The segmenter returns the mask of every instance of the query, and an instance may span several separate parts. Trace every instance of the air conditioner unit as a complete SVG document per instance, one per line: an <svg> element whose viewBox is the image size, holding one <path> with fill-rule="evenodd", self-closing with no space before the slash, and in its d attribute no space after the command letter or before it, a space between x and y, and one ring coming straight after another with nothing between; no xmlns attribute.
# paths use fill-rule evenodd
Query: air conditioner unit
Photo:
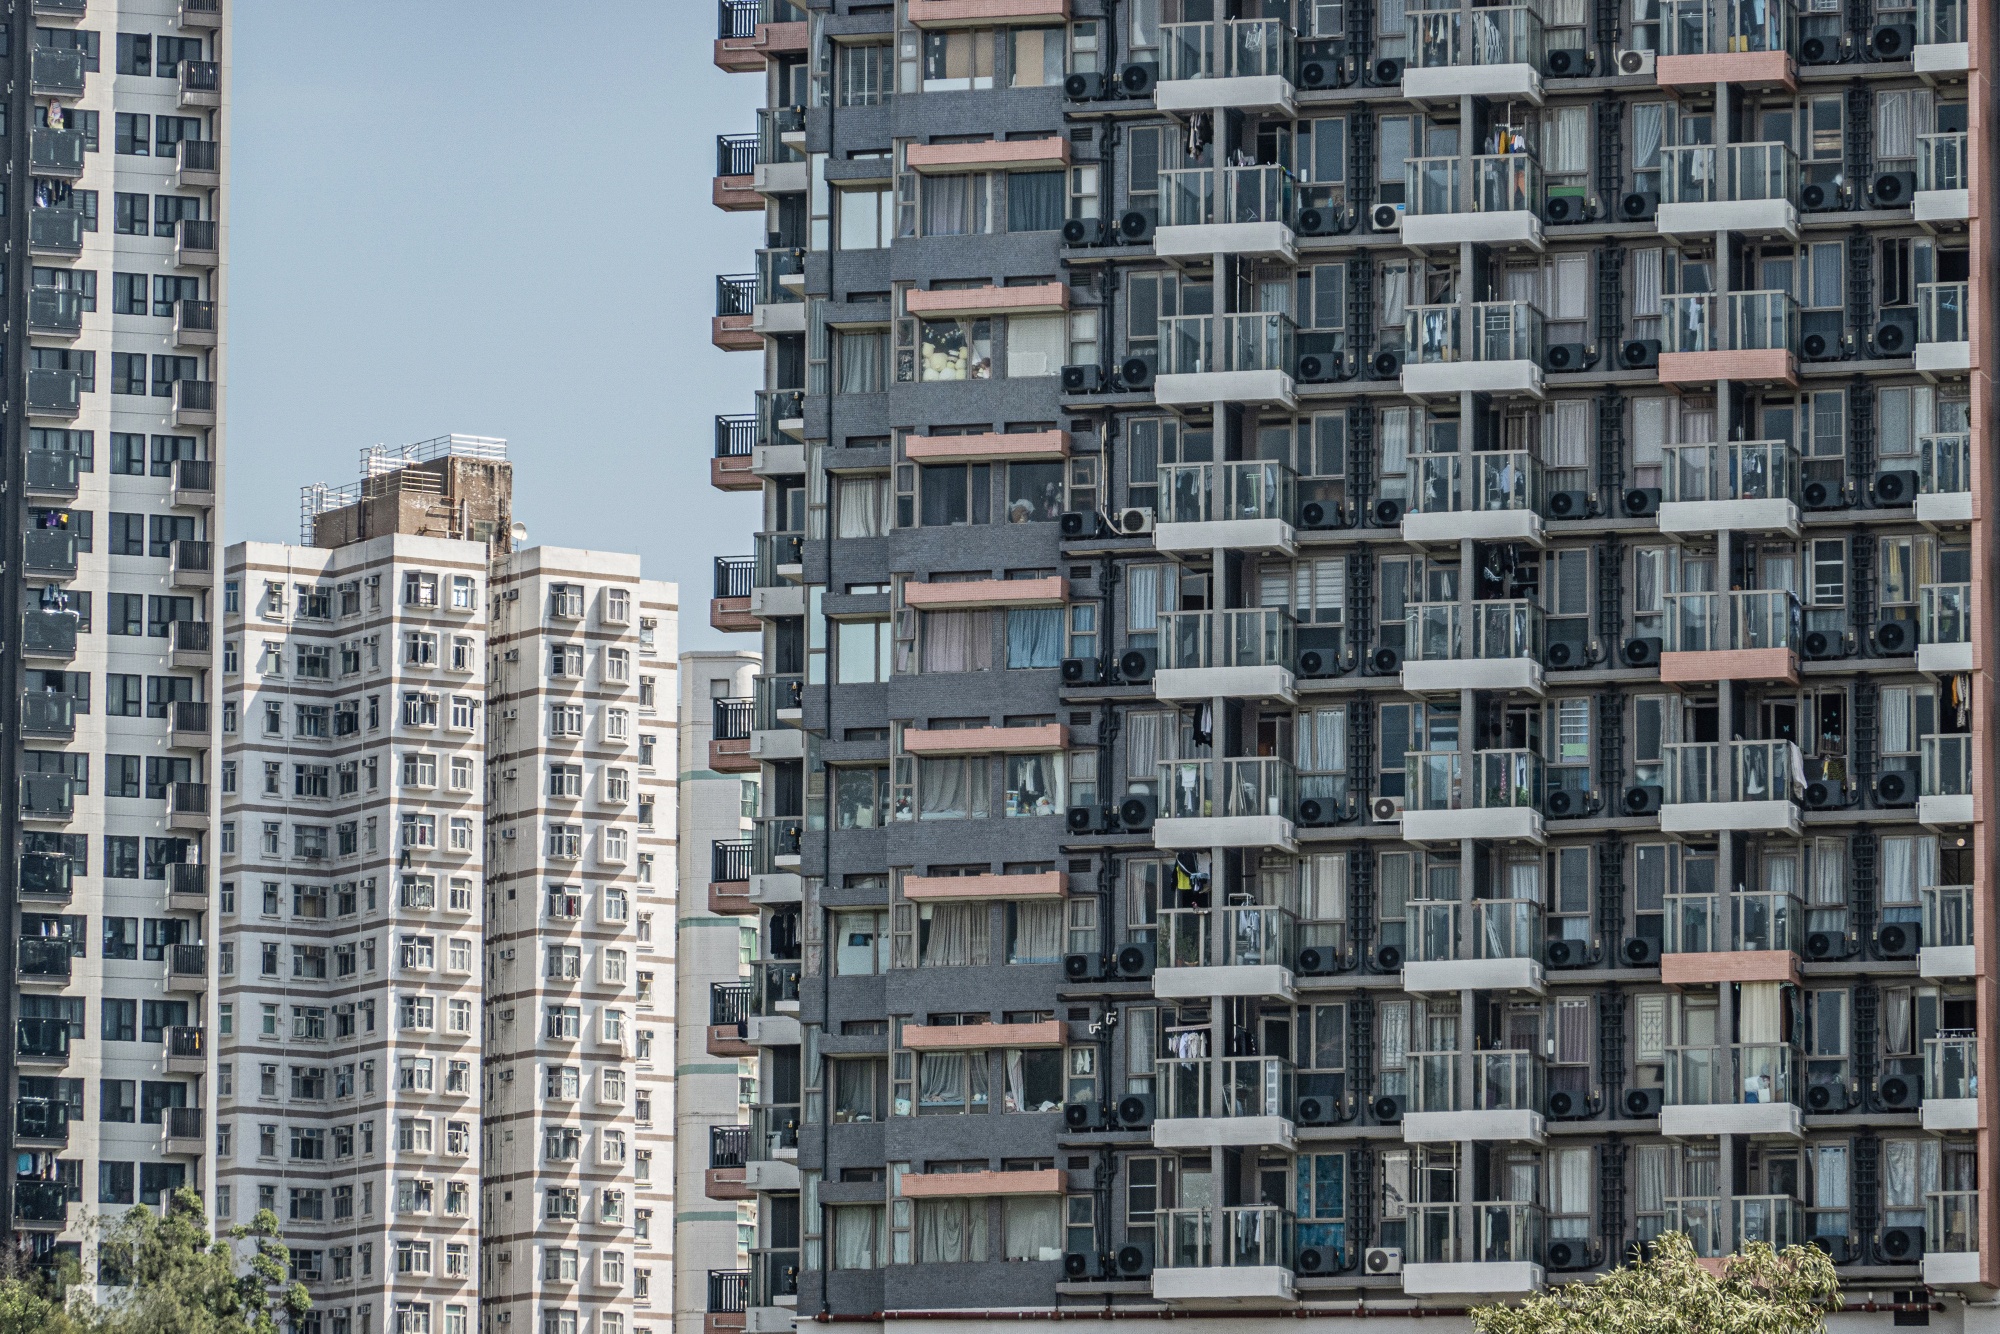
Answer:
<svg viewBox="0 0 2000 1334"><path fill-rule="evenodd" d="M514 708L509 708L504 710L502 714L503 720L511 721L517 719L518 710Z"/></svg>
<svg viewBox="0 0 2000 1334"><path fill-rule="evenodd" d="M1396 1275L1401 1273L1403 1268L1403 1253L1400 1248L1380 1247L1370 1247L1364 1253L1363 1270L1370 1275Z"/></svg>
<svg viewBox="0 0 2000 1334"><path fill-rule="evenodd" d="M501 835L502 841L514 841L517 832L511 828L501 830Z"/></svg>
<svg viewBox="0 0 2000 1334"><path fill-rule="evenodd" d="M1656 52L1634 49L1618 51L1616 58L1616 68L1618 73L1625 76L1652 75L1656 73Z"/></svg>
<svg viewBox="0 0 2000 1334"><path fill-rule="evenodd" d="M513 663L519 661L519 649L507 649L503 656L506 662Z"/></svg>
<svg viewBox="0 0 2000 1334"><path fill-rule="evenodd" d="M1404 810L1405 802L1403 797L1395 796L1381 796L1373 799L1370 805L1371 819L1377 823L1399 823Z"/></svg>
<svg viewBox="0 0 2000 1334"><path fill-rule="evenodd" d="M1114 527L1120 535L1145 535L1155 531L1156 519L1154 510L1149 507L1131 507L1117 511L1114 520Z"/></svg>
<svg viewBox="0 0 2000 1334"><path fill-rule="evenodd" d="M505 600L510 602L517 601L519 597L519 589L510 588L506 591L504 596Z"/></svg>
<svg viewBox="0 0 2000 1334"><path fill-rule="evenodd" d="M1401 228L1407 205L1400 203L1379 203L1373 206L1370 215L1371 230L1378 232L1398 232Z"/></svg>

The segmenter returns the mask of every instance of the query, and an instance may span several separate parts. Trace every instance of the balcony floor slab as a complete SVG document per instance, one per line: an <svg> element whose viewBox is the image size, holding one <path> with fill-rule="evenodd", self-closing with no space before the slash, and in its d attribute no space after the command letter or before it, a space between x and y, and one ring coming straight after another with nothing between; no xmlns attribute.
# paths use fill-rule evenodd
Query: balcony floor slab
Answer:
<svg viewBox="0 0 2000 1334"><path fill-rule="evenodd" d="M1660 825L1662 832L1785 832L1795 836L1800 832L1801 823L1798 805L1788 800L1682 803L1667 803L1661 808Z"/></svg>
<svg viewBox="0 0 2000 1334"><path fill-rule="evenodd" d="M1971 794L1924 796L1919 797L1917 811L1919 822L1929 827L1945 827L1971 825L1974 819L1974 799Z"/></svg>
<svg viewBox="0 0 2000 1334"><path fill-rule="evenodd" d="M1214 996L1281 997L1291 1000L1296 995L1292 971L1280 965L1240 965L1235 966L1162 967L1155 970L1152 981L1154 993L1159 998L1196 999Z"/></svg>
<svg viewBox="0 0 2000 1334"><path fill-rule="evenodd" d="M1980 1120L1977 1098L1926 1098L1921 1101L1921 1124L1926 1131L1969 1131L1978 1129Z"/></svg>
<svg viewBox="0 0 2000 1334"><path fill-rule="evenodd" d="M1468 1111L1419 1112L1406 1113L1401 1123L1405 1143L1518 1142L1540 1144L1544 1141L1545 1123L1542 1114L1529 1110L1472 1110Z"/></svg>
<svg viewBox="0 0 2000 1334"><path fill-rule="evenodd" d="M805 303L796 301L757 304L753 309L751 327L759 335L800 334L805 333Z"/></svg>
<svg viewBox="0 0 2000 1334"><path fill-rule="evenodd" d="M1156 1120L1151 1127L1152 1144L1162 1148L1267 1147L1280 1146L1291 1148L1295 1143L1295 1127L1293 1121L1277 1116L1208 1116Z"/></svg>
<svg viewBox="0 0 2000 1334"><path fill-rule="evenodd" d="M1290 555L1296 551L1295 532L1291 524L1283 519L1232 519L1189 522L1159 522L1155 528L1155 548L1164 551L1208 552L1218 548L1236 550L1277 551Z"/></svg>
<svg viewBox="0 0 2000 1334"><path fill-rule="evenodd" d="M1403 73L1402 91L1405 98L1412 100L1447 100L1455 104L1461 95L1525 100L1537 106L1543 102L1543 87L1540 72L1532 65L1524 62L1428 67L1406 66Z"/></svg>
<svg viewBox="0 0 2000 1334"><path fill-rule="evenodd" d="M1163 112L1182 112L1218 109L1257 109L1275 111L1288 118L1296 114L1295 90L1289 79L1277 75L1165 80L1155 85L1154 106Z"/></svg>
<svg viewBox="0 0 2000 1334"><path fill-rule="evenodd" d="M1154 845L1164 849L1227 847L1250 848L1281 848L1292 852L1296 847L1294 828L1291 819L1273 815L1228 817L1163 818L1156 821L1152 830Z"/></svg>
<svg viewBox="0 0 2000 1334"><path fill-rule="evenodd" d="M1919 224L1956 223L1970 220L1970 192L1966 189L1954 190L1918 190L1913 196L1913 216Z"/></svg>
<svg viewBox="0 0 2000 1334"><path fill-rule="evenodd" d="M1913 47L1913 68L1919 75L1944 73L1961 74L1969 71L1970 55L1969 43L1919 43Z"/></svg>
<svg viewBox="0 0 2000 1334"><path fill-rule="evenodd" d="M1969 491L1938 494L1921 494L1915 498L1915 516L1920 523L1935 526L1970 524L1973 514L1972 498Z"/></svg>
<svg viewBox="0 0 2000 1334"><path fill-rule="evenodd" d="M802 877L792 873L771 873L767 874L753 874L748 882L747 902L751 904L781 904L802 902Z"/></svg>
<svg viewBox="0 0 2000 1334"><path fill-rule="evenodd" d="M1467 392L1509 395L1526 394L1539 399L1544 395L1544 374L1541 366L1529 360L1462 360L1449 362L1405 364L1400 385L1404 393L1414 397L1446 396Z"/></svg>
<svg viewBox="0 0 2000 1334"><path fill-rule="evenodd" d="M1291 227L1281 222L1230 222L1158 227L1154 234L1155 255L1168 258L1205 257L1220 253L1284 259L1288 263L1295 263L1297 256L1295 235Z"/></svg>
<svg viewBox="0 0 2000 1334"><path fill-rule="evenodd" d="M1406 212L1402 221L1401 236L1405 245L1413 248L1452 247L1464 244L1525 247L1539 252L1545 248L1542 222L1531 210L1507 210L1412 214Z"/></svg>
<svg viewBox="0 0 2000 1334"><path fill-rule="evenodd" d="M796 1046L802 1042L801 1024L797 1017L788 1015L751 1015L747 1021L747 1037L752 1045L761 1047Z"/></svg>
<svg viewBox="0 0 2000 1334"><path fill-rule="evenodd" d="M1501 841L1526 841L1539 844L1545 841L1541 812L1528 807L1503 807L1450 810L1404 810L1402 817L1402 835L1408 841L1429 843L1456 842L1466 839Z"/></svg>
<svg viewBox="0 0 2000 1334"><path fill-rule="evenodd" d="M1724 680L1774 681L1795 684L1798 678L1796 654L1789 648L1729 649L1699 651L1668 651L1661 655L1660 673L1663 682L1710 682Z"/></svg>
<svg viewBox="0 0 2000 1334"><path fill-rule="evenodd" d="M1520 991L1540 993L1544 988L1544 969L1538 960L1508 958L1409 962L1402 967L1403 990L1413 993L1453 993L1466 990Z"/></svg>
<svg viewBox="0 0 2000 1334"><path fill-rule="evenodd" d="M1441 512L1411 512L1402 518L1402 534L1405 541L1423 544L1457 543L1461 539L1494 542L1526 542L1538 547L1544 543L1544 526L1540 515L1525 509L1469 510Z"/></svg>
<svg viewBox="0 0 2000 1334"><path fill-rule="evenodd" d="M761 164L754 165L752 181L753 188L757 193L765 195L799 193L805 192L808 184L807 163L801 161Z"/></svg>
<svg viewBox="0 0 2000 1334"><path fill-rule="evenodd" d="M800 1170L796 1162L773 1159L760 1159L747 1162L744 1169L744 1183L751 1192L789 1192L800 1190Z"/></svg>
<svg viewBox="0 0 2000 1334"><path fill-rule="evenodd" d="M1155 401L1164 406L1189 406L1221 402L1276 403L1295 409L1297 404L1294 382L1290 374L1275 369L1162 374L1157 376L1154 385Z"/></svg>
<svg viewBox="0 0 2000 1334"><path fill-rule="evenodd" d="M1545 679L1542 664L1530 658L1407 660L1401 668L1401 685L1406 692L1420 694L1453 694L1466 689L1533 693L1537 695L1544 693Z"/></svg>
<svg viewBox="0 0 2000 1334"><path fill-rule="evenodd" d="M1660 1134L1672 1138L1700 1138L1723 1135L1780 1136L1794 1138L1802 1137L1802 1113L1796 1105L1786 1102L1770 1103L1735 1103L1664 1106L1660 1115Z"/></svg>
<svg viewBox="0 0 2000 1334"><path fill-rule="evenodd" d="M806 590L800 585L786 585L781 587L759 588L753 589L750 600L750 614L759 618L792 618L805 616Z"/></svg>
<svg viewBox="0 0 2000 1334"><path fill-rule="evenodd" d="M1530 1262L1406 1263L1402 1276L1403 1292L1408 1295L1510 1295L1535 1293L1543 1286L1543 1266Z"/></svg>
<svg viewBox="0 0 2000 1334"><path fill-rule="evenodd" d="M1213 1266L1209 1267L1155 1269L1151 1277L1152 1296L1159 1301L1192 1302L1295 1299L1293 1274L1280 1266Z"/></svg>
<svg viewBox="0 0 2000 1334"><path fill-rule="evenodd" d="M1928 979L1943 979L1975 976L1978 968L1975 948L1970 945L1956 946L1923 946L1919 952L1919 975Z"/></svg>
<svg viewBox="0 0 2000 1334"><path fill-rule="evenodd" d="M1927 643L1918 645L1916 656L1917 670L1932 675L1945 675L1972 672L1975 666L1974 645L1969 642L1959 643Z"/></svg>
<svg viewBox="0 0 2000 1334"><path fill-rule="evenodd" d="M1662 203L1657 210L1657 229L1662 234L1711 235L1718 232L1743 232L1764 235L1781 235L1796 240L1799 230L1797 209L1790 200L1705 201L1690 203Z"/></svg>
<svg viewBox="0 0 2000 1334"><path fill-rule="evenodd" d="M1288 668L1275 665L1162 669L1154 675L1154 694L1162 700L1203 700L1218 697L1249 699L1275 699L1290 703L1296 702L1294 675Z"/></svg>
<svg viewBox="0 0 2000 1334"><path fill-rule="evenodd" d="M1970 342L1918 342L1915 348L1915 368L1921 375L1958 375L1968 373L1971 367Z"/></svg>
<svg viewBox="0 0 2000 1334"><path fill-rule="evenodd" d="M1725 500L1664 502L1658 509L1659 531L1674 533L1706 533L1724 531L1757 532L1781 532L1796 538L1799 531L1799 510L1790 499L1729 499Z"/></svg>
<svg viewBox="0 0 2000 1334"><path fill-rule="evenodd" d="M1922 1257L1924 1282L1931 1286L1958 1286L1979 1285L1981 1281L1981 1254L1975 1251L1966 1252L1927 1253Z"/></svg>
<svg viewBox="0 0 2000 1334"><path fill-rule="evenodd" d="M775 729L753 731L749 741L749 757L759 761L799 760L804 756L803 732L797 728L783 727Z"/></svg>

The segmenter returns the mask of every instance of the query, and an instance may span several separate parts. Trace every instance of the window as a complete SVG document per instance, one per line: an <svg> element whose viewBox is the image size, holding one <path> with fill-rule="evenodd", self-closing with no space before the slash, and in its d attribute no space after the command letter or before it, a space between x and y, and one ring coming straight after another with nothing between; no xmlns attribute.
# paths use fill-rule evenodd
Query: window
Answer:
<svg viewBox="0 0 2000 1334"><path fill-rule="evenodd" d="M861 250L886 248L893 237L893 194L887 187L836 190L836 245L843 250ZM889 48L841 48L843 56L854 50L888 49Z"/></svg>

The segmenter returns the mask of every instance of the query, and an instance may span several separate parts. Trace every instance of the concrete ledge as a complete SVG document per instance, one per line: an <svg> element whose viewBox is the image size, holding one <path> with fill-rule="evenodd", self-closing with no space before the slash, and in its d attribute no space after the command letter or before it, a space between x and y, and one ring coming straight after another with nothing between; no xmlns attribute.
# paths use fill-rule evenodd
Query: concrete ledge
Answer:
<svg viewBox="0 0 2000 1334"><path fill-rule="evenodd" d="M802 617L805 613L806 596L804 586L788 584L777 587L752 589L749 612L758 618L775 618Z"/></svg>
<svg viewBox="0 0 2000 1334"><path fill-rule="evenodd" d="M1402 520L1402 535L1406 541L1417 543L1455 543L1463 537L1478 541L1526 541L1538 546L1544 541L1542 516L1530 510L1503 509L1499 510L1466 510L1437 513L1407 513Z"/></svg>
<svg viewBox="0 0 2000 1334"><path fill-rule="evenodd" d="M1799 529L1798 507L1790 499L1731 499L1725 500L1664 502L1659 508L1658 527L1661 532L1696 533L1723 531L1783 532L1795 537Z"/></svg>
<svg viewBox="0 0 2000 1334"><path fill-rule="evenodd" d="M754 165L751 187L759 194L805 193L808 185L808 164L803 161Z"/></svg>
<svg viewBox="0 0 2000 1334"><path fill-rule="evenodd" d="M1296 113L1295 91L1289 79L1275 75L1161 81L1155 87L1154 104L1161 112L1198 111L1222 108L1278 110L1288 117Z"/></svg>
<svg viewBox="0 0 2000 1334"><path fill-rule="evenodd" d="M1951 1253L1927 1253L1922 1258L1924 1283L1934 1286L1955 1286L1978 1285L1980 1281L1981 1255L1977 1252L1955 1252ZM1925 48L1917 47L1920 52Z"/></svg>
<svg viewBox="0 0 2000 1334"><path fill-rule="evenodd" d="M981 1171L958 1173L905 1173L901 1178L901 1194L909 1198L937 1198L979 1196L1049 1195L1063 1193L1063 1171L1056 1169L1011 1171Z"/></svg>
<svg viewBox="0 0 2000 1334"><path fill-rule="evenodd" d="M1071 158L1069 140L1059 135L1030 139L988 140L983 142L938 144L911 144L905 149L907 166L914 172L986 170L1054 170L1068 167Z"/></svg>
<svg viewBox="0 0 2000 1334"><path fill-rule="evenodd" d="M1524 246L1540 252L1544 247L1544 234L1541 219L1531 211L1524 209L1430 214L1404 214L1401 235L1405 245L1413 247L1452 246L1467 243L1485 245Z"/></svg>
<svg viewBox="0 0 2000 1334"><path fill-rule="evenodd" d="M802 902L802 877L791 873L769 873L765 874L753 874L748 883L747 901L753 904L777 904Z"/></svg>
<svg viewBox="0 0 2000 1334"><path fill-rule="evenodd" d="M761 303L753 307L752 326L758 335L795 334L804 333L806 307L803 301Z"/></svg>
<svg viewBox="0 0 2000 1334"><path fill-rule="evenodd" d="M1972 496L1968 491L1939 494L1921 494L1915 498L1915 516L1920 523L1935 525L1950 524L1969 524L1973 517Z"/></svg>
<svg viewBox="0 0 2000 1334"><path fill-rule="evenodd" d="M1663 954L1661 959L1662 983L1669 985L1710 984L1741 982L1785 982L1800 986L1802 979L1798 956L1788 949L1767 951L1725 951Z"/></svg>
<svg viewBox="0 0 2000 1334"><path fill-rule="evenodd" d="M1154 1269L1151 1278L1151 1294L1157 1301L1190 1301L1295 1300L1293 1276L1289 1270L1275 1266L1220 1266L1216 1267Z"/></svg>
<svg viewBox="0 0 2000 1334"><path fill-rule="evenodd" d="M1292 1147L1295 1142L1294 1123L1284 1118L1271 1116L1215 1116L1156 1120L1151 1127L1153 1145L1165 1148L1260 1147Z"/></svg>
<svg viewBox="0 0 2000 1334"><path fill-rule="evenodd" d="M796 1046L802 1041L800 1020L792 1015L771 1015L763 1016L751 1015L747 1021L747 1036L752 1046Z"/></svg>
<svg viewBox="0 0 2000 1334"><path fill-rule="evenodd" d="M1923 978L1954 978L1975 976L1977 972L1976 950L1972 945L1959 946L1923 946L1919 952L1919 973Z"/></svg>
<svg viewBox="0 0 2000 1334"><path fill-rule="evenodd" d="M903 748L907 753L921 755L963 755L993 753L1017 754L1062 750L1066 744L1065 729L1061 724L1052 723L1032 726L960 728L904 728Z"/></svg>
<svg viewBox="0 0 2000 1334"><path fill-rule="evenodd" d="M913 901L1010 900L1062 898L1065 892L1063 872L1052 871L1032 874L927 877L906 876L903 881L903 897Z"/></svg>
<svg viewBox="0 0 2000 1334"><path fill-rule="evenodd" d="M786 727L770 730L753 731L750 741L750 755L753 759L774 761L802 759L805 752L803 732L799 728Z"/></svg>
<svg viewBox="0 0 2000 1334"><path fill-rule="evenodd" d="M1401 669L1400 684L1409 693L1455 693L1463 689L1518 691L1541 694L1545 684L1543 667L1530 657L1509 659L1458 659L1406 661Z"/></svg>
<svg viewBox="0 0 2000 1334"><path fill-rule="evenodd" d="M1414 993L1455 992L1466 990L1543 991L1544 971L1541 962L1531 959L1477 959L1405 963L1402 973L1403 990Z"/></svg>
<svg viewBox="0 0 2000 1334"><path fill-rule="evenodd" d="M1493 361L1464 360L1438 363L1405 364L1401 382L1404 393L1414 396L1439 396L1463 392L1544 395L1544 377L1542 368L1534 362L1525 360Z"/></svg>
<svg viewBox="0 0 2000 1334"><path fill-rule="evenodd" d="M1070 440L1068 431L1053 429L1044 431L1017 433L989 433L961 436L906 436L904 442L904 454L909 460L923 462L971 462L1033 460L1058 460L1068 456Z"/></svg>
<svg viewBox="0 0 2000 1334"><path fill-rule="evenodd" d="M1924 1098L1921 1104L1921 1122L1924 1129L1934 1131L1961 1131L1978 1130L1980 1122L1977 1098Z"/></svg>
<svg viewBox="0 0 2000 1334"><path fill-rule="evenodd" d="M1160 550L1206 552L1217 548L1266 551L1275 550L1290 554L1295 551L1295 533L1291 524L1283 518L1156 523L1154 546Z"/></svg>
<svg viewBox="0 0 2000 1334"><path fill-rule="evenodd" d="M1918 190L1913 197L1913 213L1916 222L1960 222L1970 220L1970 198L1968 189L1954 190Z"/></svg>
<svg viewBox="0 0 2000 1334"><path fill-rule="evenodd" d="M1739 1135L1776 1135L1796 1138L1802 1136L1802 1115L1796 1104L1780 1103L1735 1103L1662 1107L1660 1118L1660 1134L1673 1138L1706 1137L1726 1134Z"/></svg>
<svg viewBox="0 0 2000 1334"><path fill-rule="evenodd" d="M1414 842L1455 842L1463 839L1544 841L1542 814L1529 806L1425 811L1405 810L1402 817L1402 834L1405 839Z"/></svg>
<svg viewBox="0 0 2000 1334"><path fill-rule="evenodd" d="M1970 62L1969 43L1919 43L1913 49L1913 65L1916 73L1963 73L1968 71Z"/></svg>
<svg viewBox="0 0 2000 1334"><path fill-rule="evenodd" d="M1200 257L1218 253L1278 257L1294 262L1297 256L1295 236L1291 227L1281 222L1224 222L1204 224L1166 226L1155 229L1153 242L1155 254L1162 257Z"/></svg>
<svg viewBox="0 0 2000 1334"><path fill-rule="evenodd" d="M1525 99L1539 106L1544 98L1540 72L1528 63L1431 67L1405 66L1402 87L1404 97L1413 100L1446 99L1455 102L1460 95Z"/></svg>
<svg viewBox="0 0 2000 1334"><path fill-rule="evenodd" d="M920 317L964 318L980 316L1061 313L1069 308L1069 289L1066 283L1057 282L1012 286L987 286L975 288L912 289L905 294L905 306L909 315Z"/></svg>
<svg viewBox="0 0 2000 1334"><path fill-rule="evenodd" d="M1244 966L1157 967L1152 978L1154 995L1161 998L1201 998L1213 996L1280 997L1291 999L1295 996L1294 979L1290 970L1278 965Z"/></svg>
<svg viewBox="0 0 2000 1334"><path fill-rule="evenodd" d="M1060 607L1066 600L1065 582L1060 575L1045 578L1005 580L978 580L958 582L905 582L903 591L905 604L912 608L953 610L1010 607Z"/></svg>
<svg viewBox="0 0 2000 1334"><path fill-rule="evenodd" d="M1545 1129L1544 1118L1540 1113L1527 1110L1475 1110L1461 1111L1406 1113L1401 1122L1405 1143L1456 1143L1470 1141L1543 1143Z"/></svg>
<svg viewBox="0 0 2000 1334"><path fill-rule="evenodd" d="M1798 234L1798 212L1790 200L1752 200L1660 204L1657 215L1657 230L1663 234L1710 234L1722 231L1754 233L1763 235L1782 234L1795 240Z"/></svg>
<svg viewBox="0 0 2000 1334"><path fill-rule="evenodd" d="M1008 1024L985 1024L933 1026L906 1024L903 1029L904 1046L912 1050L947 1051L984 1050L995 1048L1040 1048L1061 1047L1065 1042L1064 1022L1058 1019L1039 1022Z"/></svg>
<svg viewBox="0 0 2000 1334"><path fill-rule="evenodd" d="M1219 697L1254 699L1278 699L1290 703L1296 700L1293 673L1284 666L1259 666L1162 669L1154 674L1154 695L1162 700L1198 700Z"/></svg>
<svg viewBox="0 0 2000 1334"><path fill-rule="evenodd" d="M1919 342L1915 348L1915 369L1921 373L1968 373L1971 366L1970 342Z"/></svg>
<svg viewBox="0 0 2000 1334"><path fill-rule="evenodd" d="M758 476L785 476L802 474L806 467L804 444L775 444L753 446L751 471Z"/></svg>
<svg viewBox="0 0 2000 1334"><path fill-rule="evenodd" d="M1283 371L1262 370L1164 374L1157 376L1154 385L1155 401L1164 406L1184 406L1220 402L1280 403L1289 408L1296 408L1295 387L1291 376Z"/></svg>
<svg viewBox="0 0 2000 1334"><path fill-rule="evenodd" d="M1661 832L1719 832L1726 831L1799 833L1801 828L1799 807L1788 799L1748 802L1669 803L1662 806L1660 820Z"/></svg>
<svg viewBox="0 0 2000 1334"><path fill-rule="evenodd" d="M747 1161L744 1171L745 1186L752 1191L790 1192L800 1189L800 1172L796 1162L766 1159Z"/></svg>
<svg viewBox="0 0 2000 1334"><path fill-rule="evenodd" d="M1919 644L1916 654L1917 670L1929 674L1953 674L1973 671L1975 666L1974 644L1967 643Z"/></svg>
<svg viewBox="0 0 2000 1334"><path fill-rule="evenodd" d="M997 23L1063 21L1070 17L1069 0L909 0L908 15L911 25L919 27L981 26Z"/></svg>
<svg viewBox="0 0 2000 1334"><path fill-rule="evenodd" d="M1289 818L1278 816L1164 818L1156 821L1152 829L1154 846L1169 849L1223 847L1296 849L1293 824Z"/></svg>
<svg viewBox="0 0 2000 1334"><path fill-rule="evenodd" d="M1930 826L1948 826L1971 825L1974 820L1974 798L1969 795L1921 796L1918 802L1918 818L1920 823Z"/></svg>
<svg viewBox="0 0 2000 1334"><path fill-rule="evenodd" d="M1505 1295L1535 1293L1543 1287L1543 1271L1540 1265L1529 1262L1406 1263L1402 1276L1403 1292L1409 1295Z"/></svg>

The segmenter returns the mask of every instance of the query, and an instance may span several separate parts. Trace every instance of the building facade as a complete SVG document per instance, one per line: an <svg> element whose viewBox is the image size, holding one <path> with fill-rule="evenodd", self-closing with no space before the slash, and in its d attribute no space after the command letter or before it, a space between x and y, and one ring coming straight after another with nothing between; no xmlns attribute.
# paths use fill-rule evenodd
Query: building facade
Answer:
<svg viewBox="0 0 2000 1334"><path fill-rule="evenodd" d="M722 1290L738 1284L755 1240L754 1193L745 1181L748 1117L756 1080L755 1049L747 1040L749 982L746 963L755 956L755 935L736 902L707 903L706 885L734 883L714 876L713 858L743 855L757 806L757 760L750 753L750 712L759 659L753 651L684 652L680 658L679 801L679 866L676 911L676 1196L682 1203L675 1216L675 1327L692 1328L708 1323L711 1307L739 1305L728 1291L709 1292L711 1271ZM722 1328L734 1327L738 1313L721 1311L715 1319Z"/></svg>
<svg viewBox="0 0 2000 1334"><path fill-rule="evenodd" d="M499 557L493 564L487 707L485 1137L481 1298L483 1330L634 1334L669 1327L672 1317L674 1171L674 878L676 867L677 590L642 576L636 556L538 546Z"/></svg>
<svg viewBox="0 0 2000 1334"><path fill-rule="evenodd" d="M9 554L0 588L0 621L19 630L4 659L0 712L15 799L1 818L13 865L8 910L19 916L13 985L7 990L12 1232L24 1252L85 1248L87 1215L159 1202L180 1185L208 1194L213 1098L211 1031L215 714L214 595L222 425L226 125L230 84L227 18L217 0L22 6L6 46L9 71L8 339L4 525Z"/></svg>
<svg viewBox="0 0 2000 1334"><path fill-rule="evenodd" d="M1442 1314L1604 1270L1670 1229L1719 1256L1753 1240L1824 1243L1853 1302L1961 1322L1997 1283L1991 1177L1992 887L1989 533L1989 108L1975 90L1994 50L1991 12L1938 0L1753 5L1242 0L744 0L723 5L715 63L766 79L756 133L721 137L714 202L763 216L756 272L719 279L713 341L765 357L755 408L717 418L713 484L763 497L753 555L718 560L711 624L759 636L763 660L746 727L761 803L740 863L715 846L709 892L760 932L742 1032L760 1065L744 1177L757 1197L757 1244L742 1271L712 1277L711 1324L994 1314L1018 1323L1184 1307L1189 1317Z"/></svg>

